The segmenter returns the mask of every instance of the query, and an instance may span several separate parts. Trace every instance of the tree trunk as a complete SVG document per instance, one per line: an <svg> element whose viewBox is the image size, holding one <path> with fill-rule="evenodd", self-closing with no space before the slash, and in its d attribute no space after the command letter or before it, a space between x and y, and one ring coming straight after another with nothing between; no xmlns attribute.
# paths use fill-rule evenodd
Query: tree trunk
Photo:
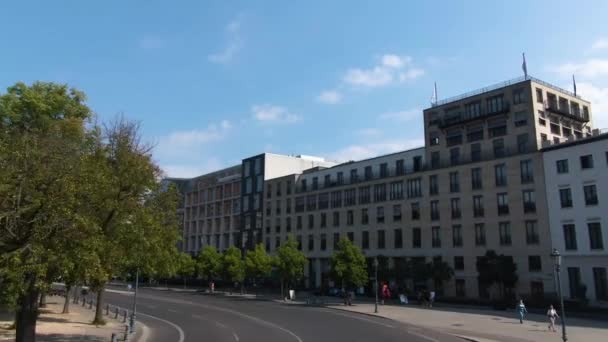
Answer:
<svg viewBox="0 0 608 342"><path fill-rule="evenodd" d="M47 305L46 294L45 292L41 292L40 295L39 309L40 308L46 308Z"/></svg>
<svg viewBox="0 0 608 342"><path fill-rule="evenodd" d="M66 284L65 291L65 300L62 313L64 314L68 314L70 312L69 310L70 298L71 286L67 285Z"/></svg>
<svg viewBox="0 0 608 342"><path fill-rule="evenodd" d="M285 300L284 291L284 282L282 278L281 281L281 297L284 301Z"/></svg>
<svg viewBox="0 0 608 342"><path fill-rule="evenodd" d="M186 277L183 277L183 279L184 289L188 288L187 287L186 281L187 283Z"/></svg>
<svg viewBox="0 0 608 342"><path fill-rule="evenodd" d="M36 278L33 274L27 274L25 280L24 284L26 287L26 292L19 297L18 310L16 314L16 342L36 342L36 324L38 313L39 294L35 286Z"/></svg>
<svg viewBox="0 0 608 342"><path fill-rule="evenodd" d="M99 325L105 325L105 322L103 318L103 301L105 289L105 285L100 287L100 288L97 292L97 300L96 304L95 317L92 323L92 324Z"/></svg>

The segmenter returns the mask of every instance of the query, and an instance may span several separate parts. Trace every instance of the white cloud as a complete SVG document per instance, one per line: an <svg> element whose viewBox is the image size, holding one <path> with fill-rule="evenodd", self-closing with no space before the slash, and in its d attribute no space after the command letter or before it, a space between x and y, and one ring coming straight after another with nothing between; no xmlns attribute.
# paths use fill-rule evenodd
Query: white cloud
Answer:
<svg viewBox="0 0 608 342"><path fill-rule="evenodd" d="M329 160L335 160L341 162L352 160L360 160L387 154L424 146L424 139L407 139L405 140L391 140L359 145L351 145L327 154Z"/></svg>
<svg viewBox="0 0 608 342"><path fill-rule="evenodd" d="M332 90L325 90L327 91L323 91L317 98L317 101L322 103L329 104L336 104L341 102L342 96L338 91Z"/></svg>
<svg viewBox="0 0 608 342"><path fill-rule="evenodd" d="M169 157L186 156L193 153L197 153L203 145L223 139L228 133L232 126L230 122L226 120L222 120L219 125L215 124L211 124L204 129L197 129L171 132L167 135L160 137L159 142L155 150L155 154L157 154L161 157Z"/></svg>
<svg viewBox="0 0 608 342"><path fill-rule="evenodd" d="M159 49L163 47L164 47L164 40L159 37L153 36L144 36L139 42L139 47L143 49Z"/></svg>
<svg viewBox="0 0 608 342"><path fill-rule="evenodd" d="M593 44L591 48L593 50L597 50L604 49L608 48L608 38L601 38L596 41Z"/></svg>
<svg viewBox="0 0 608 342"><path fill-rule="evenodd" d="M380 115L380 119L389 120L400 122L404 122L421 118L422 116L422 110L415 108L417 109L413 109L391 112L387 112Z"/></svg>
<svg viewBox="0 0 608 342"><path fill-rule="evenodd" d="M586 100L591 101L592 123L594 128L608 128L608 87L600 87L588 82L577 82L577 92Z"/></svg>
<svg viewBox="0 0 608 342"><path fill-rule="evenodd" d="M161 167L164 172L168 177L184 178L189 178L199 176L206 173L212 172L225 167L217 158L212 157L207 159L203 162L195 163L171 163L163 166L161 162Z"/></svg>
<svg viewBox="0 0 608 342"><path fill-rule="evenodd" d="M241 27L241 20L240 15L238 18L231 21L226 27L225 32L226 30L227 40L225 46L221 51L208 55L208 60L211 62L221 64L226 64L230 63L241 49L243 44L240 33Z"/></svg>
<svg viewBox="0 0 608 342"><path fill-rule="evenodd" d="M590 59L581 63L567 63L552 67L548 69L559 74L564 77L569 77L572 75L581 76L585 78L594 78L599 77L604 75L608 75L608 59Z"/></svg>
<svg viewBox="0 0 608 342"><path fill-rule="evenodd" d="M347 71L342 80L346 83L354 86L371 87L378 87L388 85L397 82L402 82L417 78L424 74L424 70L417 68L411 67L412 58L408 56L399 56L392 54L386 54L380 57L380 63L368 69L352 68Z"/></svg>
<svg viewBox="0 0 608 342"><path fill-rule="evenodd" d="M261 105L256 105L252 106L252 110L253 118L258 121L262 122L273 123L294 123L299 121L302 119L299 115L292 113L286 108L284 107L266 104Z"/></svg>
<svg viewBox="0 0 608 342"><path fill-rule="evenodd" d="M382 133L383 132L379 129L375 128L363 128L365 129L361 129L356 132L358 135L366 137L376 137L381 135Z"/></svg>

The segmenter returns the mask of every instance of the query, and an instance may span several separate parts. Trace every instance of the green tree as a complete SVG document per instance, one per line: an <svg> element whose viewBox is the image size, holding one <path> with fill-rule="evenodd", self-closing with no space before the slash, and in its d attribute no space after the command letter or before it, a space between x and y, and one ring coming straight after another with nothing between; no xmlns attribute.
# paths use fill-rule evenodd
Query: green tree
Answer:
<svg viewBox="0 0 608 342"><path fill-rule="evenodd" d="M365 257L360 249L351 242L348 238L342 237L339 242L337 248L331 258L331 268L333 277L337 280L341 282L343 288L350 287L361 287L368 281L368 277L366 261Z"/></svg>
<svg viewBox="0 0 608 342"><path fill-rule="evenodd" d="M205 246L199 253L197 260L197 270L200 276L208 281L212 281L218 277L220 273L222 266L222 257L213 246Z"/></svg>
<svg viewBox="0 0 608 342"><path fill-rule="evenodd" d="M258 279L262 279L269 276L272 271L274 261L272 256L268 255L263 244L259 243L254 250L249 251L246 253L245 264L246 274L255 280Z"/></svg>
<svg viewBox="0 0 608 342"><path fill-rule="evenodd" d="M516 271L516 266L511 256L497 255L495 251L491 250L486 252L485 256L478 258L476 265L478 273L478 278L481 284L488 286L496 285L498 289L500 298L502 300L508 300L508 295L516 285L518 278Z"/></svg>
<svg viewBox="0 0 608 342"><path fill-rule="evenodd" d="M293 286L303 278L304 274L304 270L307 260L304 254L298 250L298 244L293 236L289 236L286 242L278 248L276 254L275 265L281 281L281 292L282 298L285 298L284 293L284 285Z"/></svg>
<svg viewBox="0 0 608 342"><path fill-rule="evenodd" d="M177 273L182 277L185 289L186 287L186 282L188 277L192 277L195 272L196 268L196 262L189 254L185 253L179 253L179 259L178 264L179 264Z"/></svg>
<svg viewBox="0 0 608 342"><path fill-rule="evenodd" d="M428 264L429 274L430 272L430 277L433 281L433 286L436 291L442 289L442 284L447 281L448 281L453 277L454 273L453 269L444 261L438 261L434 260Z"/></svg>
<svg viewBox="0 0 608 342"><path fill-rule="evenodd" d="M53 261L59 260L65 251L56 247L85 230L87 239L95 234L95 227L87 225L80 213L83 156L87 153L87 130L85 126L92 113L85 103L85 95L77 90L51 83L36 82L30 86L20 83L8 88L7 93L0 96L0 267L5 267L3 278L9 280L15 293L4 293L5 299L16 300L16 341L35 341L35 330L38 313L38 295L47 288L56 271Z"/></svg>
<svg viewBox="0 0 608 342"><path fill-rule="evenodd" d="M233 246L224 251L221 259L222 263L222 268L224 273L224 277L226 281L237 282L241 285L242 290L242 283L245 277L245 264L242 258L241 250Z"/></svg>

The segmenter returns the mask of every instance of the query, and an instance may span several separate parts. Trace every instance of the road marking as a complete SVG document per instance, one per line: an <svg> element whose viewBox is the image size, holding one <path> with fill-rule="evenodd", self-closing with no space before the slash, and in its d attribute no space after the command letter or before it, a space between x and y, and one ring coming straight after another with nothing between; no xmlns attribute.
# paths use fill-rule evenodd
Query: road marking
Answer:
<svg viewBox="0 0 608 342"><path fill-rule="evenodd" d="M341 316L349 318L356 319L383 326L389 328L394 328L394 326L392 325L380 322L370 319L364 317L360 317L331 311L326 311L332 314Z"/></svg>
<svg viewBox="0 0 608 342"><path fill-rule="evenodd" d="M175 313L179 313L179 311L172 309L168 309L169 312Z"/></svg>
<svg viewBox="0 0 608 342"><path fill-rule="evenodd" d="M217 321L214 321L215 325L221 328L227 328L227 326Z"/></svg>
<svg viewBox="0 0 608 342"><path fill-rule="evenodd" d="M150 331L147 325L144 324L140 322L138 322L138 323L142 330L142 334L138 342L146 342L150 335Z"/></svg>
<svg viewBox="0 0 608 342"><path fill-rule="evenodd" d="M125 291L110 289L105 289L105 292L108 292L121 294L126 295L131 295L131 297L134 293L133 292Z"/></svg>
<svg viewBox="0 0 608 342"><path fill-rule="evenodd" d="M237 333L229 327L226 325L218 321L214 321L209 319L209 318L195 314L193 314L192 317L195 318L204 320L211 321L218 327L225 329L231 330L232 335L237 342L241 340L240 339Z"/></svg>
<svg viewBox="0 0 608 342"><path fill-rule="evenodd" d="M176 342L184 342L185 338L185 334L182 328L176 324L167 320L154 316L146 314L139 312L138 315L140 315L154 319L165 323L171 326L177 330L179 334L179 340Z"/></svg>
<svg viewBox="0 0 608 342"><path fill-rule="evenodd" d="M236 339L234 340L238 342L239 340L239 336L234 332L232 333L234 338Z"/></svg>
<svg viewBox="0 0 608 342"><path fill-rule="evenodd" d="M411 334L429 341L434 342L441 342L435 339L421 334L413 331L414 330L408 329L407 332Z"/></svg>

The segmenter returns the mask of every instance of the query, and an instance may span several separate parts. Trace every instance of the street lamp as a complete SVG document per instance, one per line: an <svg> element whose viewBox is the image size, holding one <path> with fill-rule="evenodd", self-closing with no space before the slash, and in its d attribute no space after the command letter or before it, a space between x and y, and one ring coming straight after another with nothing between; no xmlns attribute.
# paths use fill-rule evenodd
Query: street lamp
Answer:
<svg viewBox="0 0 608 342"><path fill-rule="evenodd" d="M374 313L378 313L378 261L377 257L374 257L374 262L373 262L375 269L375 275L374 279L375 283L374 282L375 298L375 308Z"/></svg>
<svg viewBox="0 0 608 342"><path fill-rule="evenodd" d="M567 341L565 314L564 304L563 297L561 289L560 270L561 264L561 255L558 250L554 248L551 254L551 256L554 262L554 267L556 278L558 294L560 299L561 313L562 336L562 340L565 342Z"/></svg>
<svg viewBox="0 0 608 342"><path fill-rule="evenodd" d="M132 313L130 321L130 331L132 334L135 330L136 313L137 307L137 296L138 290L139 272L139 268L137 268L136 273L135 283L134 296Z"/></svg>

